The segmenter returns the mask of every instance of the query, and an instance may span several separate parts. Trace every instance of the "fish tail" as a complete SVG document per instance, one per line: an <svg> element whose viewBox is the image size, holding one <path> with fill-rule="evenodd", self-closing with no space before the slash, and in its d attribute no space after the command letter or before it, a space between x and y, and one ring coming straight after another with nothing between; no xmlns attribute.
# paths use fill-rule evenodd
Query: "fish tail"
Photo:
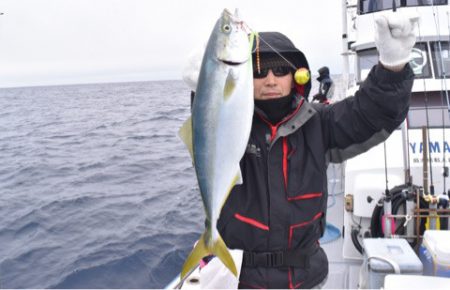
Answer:
<svg viewBox="0 0 450 290"><path fill-rule="evenodd" d="M183 280L188 273L197 266L202 258L210 254L206 246L204 238L205 234L202 234L201 238L199 240L196 244L194 248L189 255L184 264L182 268L180 276L181 280Z"/></svg>
<svg viewBox="0 0 450 290"><path fill-rule="evenodd" d="M213 245L212 252L215 256L217 256L228 269L237 277L237 271L236 266L232 257L228 249L220 235L218 235L218 238Z"/></svg>
<svg viewBox="0 0 450 290"><path fill-rule="evenodd" d="M205 234L202 234L201 238L197 243L192 251L186 260L184 264L180 275L180 279L183 280L188 273L199 264L200 260L204 257L212 254L218 257L227 268L237 277L237 272L235 264L233 259L229 251L219 234L218 238L213 245L209 249L206 245L204 238Z"/></svg>

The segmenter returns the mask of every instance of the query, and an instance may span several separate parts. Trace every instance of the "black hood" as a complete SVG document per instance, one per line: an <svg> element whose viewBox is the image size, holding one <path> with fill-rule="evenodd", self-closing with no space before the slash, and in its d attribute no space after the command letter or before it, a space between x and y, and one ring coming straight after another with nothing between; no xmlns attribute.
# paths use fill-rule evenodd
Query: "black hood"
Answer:
<svg viewBox="0 0 450 290"><path fill-rule="evenodd" d="M271 56L280 56L273 50L275 50L290 62L298 69L303 67L309 70L309 65L305 56L300 50L295 47L295 46L289 38L283 34L278 32L259 32L258 34L260 39L259 42L259 51L260 55ZM304 85L305 91L304 89L305 98L307 98L309 94L311 87L311 79ZM256 63L256 36L252 48L253 53L252 54L253 62Z"/></svg>
<svg viewBox="0 0 450 290"><path fill-rule="evenodd" d="M325 66L323 67L322 67L318 70L319 76L317 79L319 81L320 81L326 78L329 78L329 68Z"/></svg>

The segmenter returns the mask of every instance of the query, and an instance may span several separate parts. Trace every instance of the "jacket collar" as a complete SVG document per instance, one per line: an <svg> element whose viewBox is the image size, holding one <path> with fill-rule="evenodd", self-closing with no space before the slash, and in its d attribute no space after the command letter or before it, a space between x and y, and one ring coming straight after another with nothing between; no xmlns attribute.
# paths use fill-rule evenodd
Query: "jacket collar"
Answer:
<svg viewBox="0 0 450 290"><path fill-rule="evenodd" d="M283 119L280 123L276 124L270 124L266 116L263 111L255 107L255 112L264 122L268 124L272 127L276 126L276 134L270 143L270 147L274 144L279 137L287 136L291 134L297 130L307 122L317 111L313 107L313 105L305 101L305 100L302 96L295 94L293 100L293 111Z"/></svg>
<svg viewBox="0 0 450 290"><path fill-rule="evenodd" d="M280 125L277 135L282 136L286 136L291 134L299 128L303 126L313 115L317 113L312 104L308 102L304 101L302 102L303 97L297 95L295 101L297 105L301 107L297 108L299 109L294 111L293 116L286 122Z"/></svg>

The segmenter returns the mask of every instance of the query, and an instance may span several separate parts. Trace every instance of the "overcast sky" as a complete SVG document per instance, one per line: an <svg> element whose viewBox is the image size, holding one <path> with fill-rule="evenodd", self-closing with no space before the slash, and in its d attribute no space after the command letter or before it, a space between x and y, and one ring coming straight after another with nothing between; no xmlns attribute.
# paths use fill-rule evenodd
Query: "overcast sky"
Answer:
<svg viewBox="0 0 450 290"><path fill-rule="evenodd" d="M0 87L79 83L174 79L181 79L182 69L186 64L188 55L201 44L206 42L215 23L224 8L232 10L239 8L241 15L251 28L257 31L279 31L291 38L298 48L302 50L308 58L313 74L323 65L329 65L332 74L341 72L342 62L341 53L342 49L341 38L342 31L341 0L231 0L227 1L207 0L165 0L161 1L145 0L0 0L0 12L4 13L0 18Z"/></svg>

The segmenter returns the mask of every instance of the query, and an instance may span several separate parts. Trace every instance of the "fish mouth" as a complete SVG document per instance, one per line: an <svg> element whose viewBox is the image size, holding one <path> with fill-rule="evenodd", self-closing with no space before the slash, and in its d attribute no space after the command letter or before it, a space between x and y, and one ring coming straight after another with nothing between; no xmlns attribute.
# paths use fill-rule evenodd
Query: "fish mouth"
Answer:
<svg viewBox="0 0 450 290"><path fill-rule="evenodd" d="M233 61L223 60L219 59L219 61L227 65L232 66L237 66L242 64L246 62L239 62Z"/></svg>

